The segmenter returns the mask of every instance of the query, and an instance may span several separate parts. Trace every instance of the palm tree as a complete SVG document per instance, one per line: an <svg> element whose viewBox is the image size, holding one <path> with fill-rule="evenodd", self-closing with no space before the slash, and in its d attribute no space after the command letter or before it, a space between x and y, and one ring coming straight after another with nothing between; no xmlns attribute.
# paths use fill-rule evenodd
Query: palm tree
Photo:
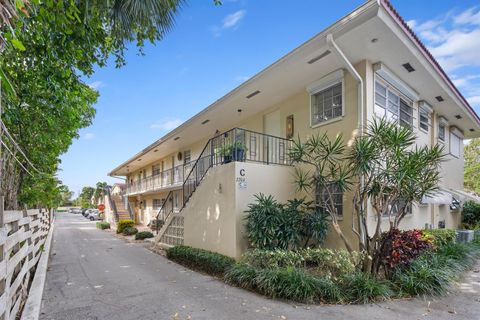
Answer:
<svg viewBox="0 0 480 320"><path fill-rule="evenodd" d="M94 193L94 199L95 203L98 203L98 200L104 197L105 195L105 188L107 187L107 183L105 182L97 182L96 187Z"/></svg>

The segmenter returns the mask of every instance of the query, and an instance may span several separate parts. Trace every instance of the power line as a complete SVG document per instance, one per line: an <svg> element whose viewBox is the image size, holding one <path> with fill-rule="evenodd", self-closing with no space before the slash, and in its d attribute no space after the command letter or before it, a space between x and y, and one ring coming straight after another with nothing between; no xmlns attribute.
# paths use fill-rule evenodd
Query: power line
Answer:
<svg viewBox="0 0 480 320"><path fill-rule="evenodd" d="M5 143L4 141L0 139L0 142L12 156L24 170L25 171L31 176L33 177L33 174L26 168L25 167L12 151L9 148Z"/></svg>

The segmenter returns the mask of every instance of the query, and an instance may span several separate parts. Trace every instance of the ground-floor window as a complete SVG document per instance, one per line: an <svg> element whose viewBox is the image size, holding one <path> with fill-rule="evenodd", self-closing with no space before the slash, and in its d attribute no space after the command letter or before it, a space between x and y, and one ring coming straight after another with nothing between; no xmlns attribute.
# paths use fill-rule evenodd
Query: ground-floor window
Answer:
<svg viewBox="0 0 480 320"><path fill-rule="evenodd" d="M316 203L322 208L327 211L329 206L328 204L330 200L331 195L336 211L337 216L343 216L343 193L339 187L335 184L331 184L327 186L321 186L317 187L316 194Z"/></svg>

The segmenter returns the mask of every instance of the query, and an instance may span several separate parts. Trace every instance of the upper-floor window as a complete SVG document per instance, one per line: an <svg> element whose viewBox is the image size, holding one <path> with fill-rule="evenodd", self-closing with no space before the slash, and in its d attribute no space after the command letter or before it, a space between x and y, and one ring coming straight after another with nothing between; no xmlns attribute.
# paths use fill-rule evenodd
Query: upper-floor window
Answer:
<svg viewBox="0 0 480 320"><path fill-rule="evenodd" d="M451 132L450 135L450 153L454 156L458 158L460 157L461 153L461 151L463 147L462 143L463 143L462 138L453 132Z"/></svg>
<svg viewBox="0 0 480 320"><path fill-rule="evenodd" d="M189 163L191 160L191 151L189 150L185 150L184 153L184 164Z"/></svg>
<svg viewBox="0 0 480 320"><path fill-rule="evenodd" d="M438 139L443 142L445 142L446 130L446 126L443 122L439 122L438 129Z"/></svg>
<svg viewBox="0 0 480 320"><path fill-rule="evenodd" d="M419 108L419 127L423 130L428 132L430 125L430 116L428 110L422 109L424 108Z"/></svg>
<svg viewBox="0 0 480 320"><path fill-rule="evenodd" d="M413 124L413 109L410 102L405 98L404 98L392 88L385 84L379 81L375 81L375 114L381 118L385 118L390 121L399 123L400 125L412 128Z"/></svg>
<svg viewBox="0 0 480 320"><path fill-rule="evenodd" d="M152 176L154 176L159 175L161 171L160 164L155 164L157 165L153 165L152 168Z"/></svg>
<svg viewBox="0 0 480 320"><path fill-rule="evenodd" d="M331 119L337 118L342 116L343 112L342 89L342 82L335 84L312 95L311 108L311 124L316 125Z"/></svg>

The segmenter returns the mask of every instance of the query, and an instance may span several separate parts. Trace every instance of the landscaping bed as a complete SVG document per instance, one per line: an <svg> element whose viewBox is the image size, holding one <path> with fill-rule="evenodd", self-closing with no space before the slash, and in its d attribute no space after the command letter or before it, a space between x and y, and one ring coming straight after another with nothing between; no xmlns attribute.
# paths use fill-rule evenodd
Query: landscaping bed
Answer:
<svg viewBox="0 0 480 320"><path fill-rule="evenodd" d="M420 253L408 263L395 265L389 272L375 275L361 271L362 253L351 254L344 250L335 250L319 248L293 251L287 250L272 250L254 249L247 251L239 262L234 262L231 258L209 251L182 246L167 249L168 258L187 267L221 278L228 284L243 288L270 297L306 303L329 303L334 304L365 303L395 298L401 298L419 295L436 295L445 294L464 272L472 267L480 256L480 241L477 240L469 244L456 243L451 230L435 231L416 231L433 246Z"/></svg>

